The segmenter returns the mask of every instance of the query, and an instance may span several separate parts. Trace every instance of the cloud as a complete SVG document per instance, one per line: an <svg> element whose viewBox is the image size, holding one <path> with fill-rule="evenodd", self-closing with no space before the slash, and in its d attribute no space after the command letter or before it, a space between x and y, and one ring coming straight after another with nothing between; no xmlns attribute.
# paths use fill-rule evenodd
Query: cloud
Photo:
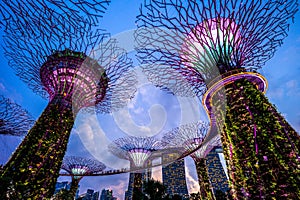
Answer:
<svg viewBox="0 0 300 200"><path fill-rule="evenodd" d="M113 182L117 184L111 184L108 188L111 190L113 190L113 196L118 197L118 200L124 199L121 197L124 197L124 194L127 189L128 185L128 180L118 180L116 183L115 181Z"/></svg>
<svg viewBox="0 0 300 200"><path fill-rule="evenodd" d="M5 92L6 90L6 89L3 83L0 82L0 90L1 92Z"/></svg>
<svg viewBox="0 0 300 200"><path fill-rule="evenodd" d="M285 85L287 89L287 96L299 96L300 94L300 89L298 85L298 81L296 80L291 80L289 81L285 84Z"/></svg>
<svg viewBox="0 0 300 200"><path fill-rule="evenodd" d="M166 122L166 113L164 109L161 105L157 104L153 104L149 111L150 121L150 123L146 125L148 126L143 126L137 125L134 118L139 116L131 116L128 110L128 109L125 108L113 113L113 117L116 124L123 132L129 135L140 136L151 136L156 134L159 133L164 126Z"/></svg>
<svg viewBox="0 0 300 200"><path fill-rule="evenodd" d="M281 98L284 96L284 89L282 88L275 88L277 89L270 90L267 92L267 96L272 99L276 99Z"/></svg>
<svg viewBox="0 0 300 200"><path fill-rule="evenodd" d="M114 155L110 152L108 151L108 147L111 142L103 130L100 126L97 118L95 114L86 113L84 114L78 115L75 122L76 126L76 131L77 131L82 143L89 152L92 155L97 159L105 164L106 166L114 169L127 168L129 167L129 162L125 160L119 158Z"/></svg>

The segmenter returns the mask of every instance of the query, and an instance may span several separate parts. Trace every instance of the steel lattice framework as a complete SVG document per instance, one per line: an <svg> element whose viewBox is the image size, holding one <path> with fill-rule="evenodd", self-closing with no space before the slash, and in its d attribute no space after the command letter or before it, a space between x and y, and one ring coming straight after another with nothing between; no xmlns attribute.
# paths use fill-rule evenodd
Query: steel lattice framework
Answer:
<svg viewBox="0 0 300 200"><path fill-rule="evenodd" d="M67 146L69 137L76 115L81 108L95 106L98 112L109 112L126 104L135 91L135 76L130 71L132 64L132 60L128 58L126 52L117 46L117 41L109 38L109 34L105 34L102 30L96 28L97 23L109 1L82 1L78 2L48 1L13 3L6 1L1 6L1 16L4 20L1 24L4 28L4 52L11 66L19 77L35 92L45 98L49 98L49 104L28 134L3 168L1 179L10 179L11 191L17 191L17 197L13 196L10 198L30 198L37 199L50 198L54 191L56 181ZM1 195L5 196L11 192L2 191ZM23 6L31 8L24 10Z"/></svg>
<svg viewBox="0 0 300 200"><path fill-rule="evenodd" d="M70 0L65 1L59 0L41 0L33 2L28 0L18 1L2 0L0 7L0 28L4 28L5 31L9 32L15 30L17 30L21 35L29 33L37 37L45 37L43 38L52 37L53 32L59 33L66 32L70 34L76 33L78 28L90 28L98 23L110 3L110 0L93 0L77 2Z"/></svg>
<svg viewBox="0 0 300 200"><path fill-rule="evenodd" d="M182 154L190 154L194 161L196 166L198 178L200 189L200 195L201 199L215 199L212 189L212 187L209 181L208 172L205 158L212 149L217 146L221 146L220 136L218 135L211 139L207 142L204 142L209 128L209 124L204 122L200 121L199 122L190 124L183 125L172 130L166 133L163 137L163 141L167 147L182 147L183 151ZM198 149L195 151L193 150Z"/></svg>
<svg viewBox="0 0 300 200"><path fill-rule="evenodd" d="M93 159L80 157L74 156L66 156L63 161L63 163L61 167L63 169L66 171L76 179L80 179L84 177L83 176L92 174L97 173L103 171L106 167L103 163Z"/></svg>
<svg viewBox="0 0 300 200"><path fill-rule="evenodd" d="M175 128L168 132L164 134L162 141L168 145L166 146L175 147L183 147L182 150L186 152L181 153L185 155L186 155L190 154L190 156L196 155L196 153L198 150L194 152L194 150L199 148L199 147L204 145L204 140L208 132L209 126L209 124L205 122L199 121L200 122L189 124L183 125L179 127ZM192 154L189 153L192 152Z"/></svg>
<svg viewBox="0 0 300 200"><path fill-rule="evenodd" d="M28 130L33 126L34 122L34 120L32 116L24 109L19 105L13 102L9 99L4 97L5 96L0 95L0 134L19 136L23 136L27 134Z"/></svg>
<svg viewBox="0 0 300 200"><path fill-rule="evenodd" d="M109 145L109 151L110 151L117 156L123 159L129 160L132 166L132 167L136 167L139 168L143 167L148 158L150 157L152 153L160 149L162 149L162 144L159 140L154 137L140 137L130 136L128 137L120 138L116 140L112 141L114 142Z"/></svg>
<svg viewBox="0 0 300 200"><path fill-rule="evenodd" d="M136 34L138 57L145 67L143 69L148 78L156 85L177 95L203 97L203 103L211 119L211 127L220 131L225 156L229 172L231 191L235 199L262 199L267 197L279 199L284 198L296 199L300 197L298 184L300 155L299 157L300 141L298 133L291 127L264 95L267 85L265 78L254 71L259 69L271 58L286 36L290 21L297 11L299 6L297 0L263 1L245 0L208 0L192 1L170 0L165 1L155 0L149 0L142 6L136 22L138 27Z"/></svg>
<svg viewBox="0 0 300 200"><path fill-rule="evenodd" d="M136 38L138 42L139 57L143 63L150 64L151 68L145 67L145 72L153 79L161 79L164 86L172 86L167 84L171 75L167 75L165 71L158 73L153 73L152 68L157 68L159 64L168 69L167 73L174 73L178 78L177 70L189 80L189 84L193 86L197 94L204 94L206 86L204 83L209 83L219 75L232 70L242 68L252 71L261 68L274 54L278 46L282 45L282 41L287 35L287 30L289 25L288 19L293 17L298 9L298 5L296 0L290 1L278 1L228 0L216 1L212 0L190 1L167 1L151 0L142 7L141 14L137 16L137 25L139 29L136 33ZM176 70L169 70L170 66ZM151 63L157 63L157 65L151 65ZM176 87L180 86L172 84Z"/></svg>
<svg viewBox="0 0 300 200"><path fill-rule="evenodd" d="M145 166L147 162L155 151L162 149L163 145L162 144L159 140L154 137L143 137L127 136L129 137L120 138L116 140L113 141L109 146L109 151L120 158L125 159L130 161L130 166L131 170L139 170L143 168L143 167L147 168L149 166ZM143 190L142 189L142 185L143 181L142 179L142 175L139 171L134 173L133 188L133 193L138 190L139 191Z"/></svg>
<svg viewBox="0 0 300 200"><path fill-rule="evenodd" d="M163 135L163 143L170 147L183 147L177 149L181 149L183 155L187 155L191 156L194 160L205 158L208 153L216 146L222 146L221 140L219 135L218 135L207 141L205 138L207 136L209 129L209 124L205 122L199 121L200 122L189 124L183 125L172 130ZM190 154L187 152L193 152ZM195 151L193 150L198 149Z"/></svg>
<svg viewBox="0 0 300 200"><path fill-rule="evenodd" d="M61 168L69 173L72 177L72 181L70 191L71 196L74 198L80 181L85 175L89 175L103 171L106 167L103 163L93 159L80 157L72 156L66 156L63 161Z"/></svg>

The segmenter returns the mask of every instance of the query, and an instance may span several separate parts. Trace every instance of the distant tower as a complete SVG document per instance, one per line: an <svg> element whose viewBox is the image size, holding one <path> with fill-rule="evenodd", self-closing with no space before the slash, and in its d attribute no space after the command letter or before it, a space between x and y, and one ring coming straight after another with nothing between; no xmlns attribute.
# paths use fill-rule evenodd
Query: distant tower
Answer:
<svg viewBox="0 0 300 200"><path fill-rule="evenodd" d="M143 173L148 166L150 157L151 157L152 153L162 148L162 144L154 137L138 137L131 136L124 138L120 138L114 141L109 146L109 150L114 154L119 157L130 161L130 167L132 171L136 171L134 173L130 173L128 190L126 193L126 197L131 200L135 190L142 191L143 178L146 179L146 174L148 173ZM133 182L133 192L130 191L132 187Z"/></svg>
<svg viewBox="0 0 300 200"><path fill-rule="evenodd" d="M208 169L206 165L206 156L214 146L218 146L221 144L219 135L207 140L206 137L211 135L207 134L208 128L208 124L204 122L198 121L200 122L183 125L172 130L168 132L163 136L163 140L167 146L176 147L182 147L182 154L187 154L189 151L191 156L195 163L197 172L200 189L200 195L201 199L215 199L208 175Z"/></svg>
<svg viewBox="0 0 300 200"><path fill-rule="evenodd" d="M92 189L87 189L86 193L79 195L79 197L75 200L98 200L99 198L99 191L97 191L97 192Z"/></svg>
<svg viewBox="0 0 300 200"><path fill-rule="evenodd" d="M151 170L152 162L152 160L150 156L146 162L145 161L145 165L144 169L137 173L141 174L141 178L143 184L144 181L149 181L147 180L151 179L152 174ZM137 175L136 172L130 172L129 177L128 187L126 191L125 192L125 200L127 199L131 199L133 194L134 187L134 178L139 175Z"/></svg>
<svg viewBox="0 0 300 200"><path fill-rule="evenodd" d="M113 190L108 190L110 189L106 190L104 188L101 192L100 196L100 200L117 200L113 195Z"/></svg>
<svg viewBox="0 0 300 200"><path fill-rule="evenodd" d="M133 191L135 186L135 177L140 176L139 174L141 174L141 178L142 182L141 180L142 184L143 182L149 180L151 177L151 169L147 168L145 169L141 172L138 173L134 172L130 172L129 174L129 178L127 190L125 192L125 200L131 200L133 195Z"/></svg>
<svg viewBox="0 0 300 200"><path fill-rule="evenodd" d="M177 194L183 197L187 197L188 195L188 191L186 182L185 169L185 164L184 159L179 159L181 160L176 160L173 162L169 164L165 165L162 166L162 175L163 185L166 186L166 190L168 194L172 196L176 194ZM162 157L163 163L167 163L169 159L170 160L174 160L174 156L177 158L180 156L176 155L175 155L169 153L167 154L163 154Z"/></svg>
<svg viewBox="0 0 300 200"><path fill-rule="evenodd" d="M57 182L55 186L55 192L54 190L53 200L54 200L58 199L55 197L58 197L59 199L63 199L57 196L59 196L59 193L63 191L64 190L66 190L62 193L66 194L64 193L68 193L67 195L67 197L71 188L71 182L65 181L62 182ZM76 191L75 198L76 199L78 198L79 190L79 185ZM71 195L70 198L72 198Z"/></svg>
<svg viewBox="0 0 300 200"><path fill-rule="evenodd" d="M226 167L225 165L225 169L221 162L221 158L220 158L219 154L223 154L223 150L221 146L215 146L206 156L206 164L208 171L208 176L213 189L215 195L216 195L216 191L219 190L225 193L229 191L229 188L228 179L225 171Z"/></svg>

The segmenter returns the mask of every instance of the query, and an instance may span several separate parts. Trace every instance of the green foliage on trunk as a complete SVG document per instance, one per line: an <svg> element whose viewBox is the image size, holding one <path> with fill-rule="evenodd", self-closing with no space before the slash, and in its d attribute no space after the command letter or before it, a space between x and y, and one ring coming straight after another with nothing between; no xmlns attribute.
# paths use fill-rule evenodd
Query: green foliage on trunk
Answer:
<svg viewBox="0 0 300 200"><path fill-rule="evenodd" d="M50 198L54 192L56 182L65 152L67 148L68 141L74 121L73 113L71 108L62 104L57 103L57 98L54 102L50 102L49 104L36 123L22 142L3 169L3 172L0 178L2 180L9 177L11 181L10 183L13 190L18 192L23 198L28 199ZM8 187L7 191L3 190L0 192L4 194L12 192Z"/></svg>
<svg viewBox="0 0 300 200"><path fill-rule="evenodd" d="M300 138L298 134L284 119L277 111L276 109L268 100L253 84L246 80L240 80L226 86L226 96L227 102L225 114L221 109L217 110L215 114L220 128L225 158L226 157L230 180L231 190L234 197L240 199L300 199L300 164L299 160ZM216 94L213 100L216 108L222 104L218 99ZM224 127L220 127L222 123L222 117L226 118L225 119Z"/></svg>
<svg viewBox="0 0 300 200"><path fill-rule="evenodd" d="M201 158L203 159L199 159L196 161L195 162L198 178L198 180L200 188L200 199L203 200L208 199L212 200L215 199L214 196L212 189L212 187L209 180L208 171L206 164L205 158Z"/></svg>

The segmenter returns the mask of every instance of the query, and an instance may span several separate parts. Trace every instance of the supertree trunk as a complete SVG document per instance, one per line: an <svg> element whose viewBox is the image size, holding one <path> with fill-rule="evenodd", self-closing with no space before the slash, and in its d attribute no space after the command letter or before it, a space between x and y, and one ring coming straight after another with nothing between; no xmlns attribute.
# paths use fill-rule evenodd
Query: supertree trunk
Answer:
<svg viewBox="0 0 300 200"><path fill-rule="evenodd" d="M134 175L134 182L133 189L133 193L139 191L141 194L142 190L142 183L143 185L142 180L142 173L135 172ZM139 199L134 199L133 197L133 200L137 200ZM135 196L134 193L133 196Z"/></svg>
<svg viewBox="0 0 300 200"><path fill-rule="evenodd" d="M79 183L81 179L82 178L72 178L71 187L69 193L70 195L69 196L73 198L74 199L75 199L77 188L78 190Z"/></svg>
<svg viewBox="0 0 300 200"><path fill-rule="evenodd" d="M74 121L74 115L71 107L68 102L62 103L64 100L56 96L49 104L16 151L5 166L1 178L9 177L11 179L12 187L15 191L18 191L22 198L42 199L49 198L53 195L56 181L59 175L59 172L66 149L67 148L68 140ZM5 193L7 191L0 191Z"/></svg>
<svg viewBox="0 0 300 200"><path fill-rule="evenodd" d="M299 155L300 143L300 138L298 134L284 119L277 111L275 107L271 104L261 91L258 90L256 86L246 79L241 79L230 83L225 86L226 104L225 112L218 108L223 105L223 99L218 95L212 96L212 107L214 107L217 123L221 131L221 136L224 150L224 154L227 161L232 195L236 199L300 199L300 159Z"/></svg>
<svg viewBox="0 0 300 200"><path fill-rule="evenodd" d="M208 175L208 171L205 158L203 158L195 160L196 170L197 170L198 180L200 188L200 196L201 200L213 200L215 199L209 179Z"/></svg>

